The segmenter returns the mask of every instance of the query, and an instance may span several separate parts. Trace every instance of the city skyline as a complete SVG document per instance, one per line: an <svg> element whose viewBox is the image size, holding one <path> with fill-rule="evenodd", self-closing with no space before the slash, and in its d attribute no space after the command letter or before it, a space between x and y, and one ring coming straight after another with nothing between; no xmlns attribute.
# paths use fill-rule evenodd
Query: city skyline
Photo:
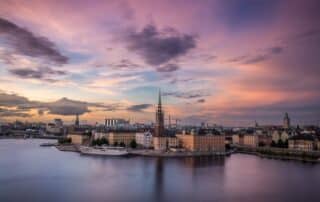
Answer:
<svg viewBox="0 0 320 202"><path fill-rule="evenodd" d="M13 1L5 0L0 3L0 120L22 120L49 121L57 117L71 123L78 114L81 120L86 120L90 123L103 123L106 117L119 117L142 122L154 122L158 90L162 91L162 102L165 114L181 120L185 123L209 122L229 126L243 126L254 125L255 120L260 124L274 124L281 125L284 115L287 111L293 124L319 124L320 106L319 78L320 26L319 2L315 0L303 1L257 1L124 1L62 1L58 3L54 1Z"/></svg>

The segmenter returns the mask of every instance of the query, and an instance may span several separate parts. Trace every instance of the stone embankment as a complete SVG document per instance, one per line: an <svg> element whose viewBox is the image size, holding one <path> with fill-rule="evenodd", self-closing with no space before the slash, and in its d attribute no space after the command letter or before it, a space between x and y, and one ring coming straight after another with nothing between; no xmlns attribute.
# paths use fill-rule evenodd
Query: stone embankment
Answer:
<svg viewBox="0 0 320 202"><path fill-rule="evenodd" d="M296 160L305 162L309 162L316 163L320 162L320 151L303 151L293 150L285 148L281 148L263 147L253 147L239 146L235 146L236 150L236 152L241 153L252 154L257 155L264 158L268 158L286 160Z"/></svg>

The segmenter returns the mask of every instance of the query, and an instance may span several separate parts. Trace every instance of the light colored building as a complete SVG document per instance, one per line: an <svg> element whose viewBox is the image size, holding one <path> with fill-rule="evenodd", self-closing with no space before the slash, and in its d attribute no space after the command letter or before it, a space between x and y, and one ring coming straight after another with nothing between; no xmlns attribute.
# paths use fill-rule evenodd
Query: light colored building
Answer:
<svg viewBox="0 0 320 202"><path fill-rule="evenodd" d="M46 131L48 134L61 135L62 135L64 131L62 126L59 126L53 123L48 123L46 126Z"/></svg>
<svg viewBox="0 0 320 202"><path fill-rule="evenodd" d="M68 136L66 137L71 139L71 142L72 144L81 145L89 143L89 137L86 135L85 135L78 133L71 133L67 135Z"/></svg>
<svg viewBox="0 0 320 202"><path fill-rule="evenodd" d="M137 132L135 137L136 139L136 143L141 146L145 148L149 148L153 147L153 138L152 134L148 131L146 132Z"/></svg>
<svg viewBox="0 0 320 202"><path fill-rule="evenodd" d="M94 140L103 139L101 138L109 139L109 134L105 132L94 132L93 134L93 138Z"/></svg>
<svg viewBox="0 0 320 202"><path fill-rule="evenodd" d="M281 142L285 142L288 141L289 136L288 132L284 130L285 131L282 131L280 139L283 141Z"/></svg>
<svg viewBox="0 0 320 202"><path fill-rule="evenodd" d="M232 135L232 143L238 145L240 145L240 137L239 136L241 135L237 134L233 134L235 135Z"/></svg>
<svg viewBox="0 0 320 202"><path fill-rule="evenodd" d="M281 133L277 130L274 130L272 133L272 141L275 141L273 142L278 143L278 141L279 141L281 137Z"/></svg>
<svg viewBox="0 0 320 202"><path fill-rule="evenodd" d="M179 147L179 141L177 137L161 136L162 137L157 136L159 137L154 136L153 139L153 145L155 150L161 151L165 151L171 149L169 148L174 148Z"/></svg>
<svg viewBox="0 0 320 202"><path fill-rule="evenodd" d="M184 131L182 134L178 134L177 137L179 139L181 146L185 149L189 151L196 152L204 152L215 151L220 152L225 151L225 137L224 135L210 134L210 132L205 132L201 133L201 132L197 134L192 132L190 134L186 134Z"/></svg>
<svg viewBox="0 0 320 202"><path fill-rule="evenodd" d="M243 137L243 144L244 146L257 147L258 145L258 135L250 134L245 134Z"/></svg>
<svg viewBox="0 0 320 202"><path fill-rule="evenodd" d="M136 133L131 131L115 131L113 132L109 132L108 135L108 140L110 145L114 145L116 142L117 144L124 143L127 147L134 139L135 141L135 137Z"/></svg>
<svg viewBox="0 0 320 202"><path fill-rule="evenodd" d="M258 135L252 134L237 134L232 136L233 142L233 144L243 146L257 147L259 142L259 140Z"/></svg>
<svg viewBox="0 0 320 202"><path fill-rule="evenodd" d="M129 125L130 123L130 121L128 120L117 118L111 118L109 119L105 119L105 126L110 128L117 127L125 127Z"/></svg>
<svg viewBox="0 0 320 202"><path fill-rule="evenodd" d="M272 142L273 140L276 144L277 143L281 140L282 142L286 142L287 141L289 137L289 133L285 130L281 131L282 130L274 130L272 133Z"/></svg>
<svg viewBox="0 0 320 202"><path fill-rule="evenodd" d="M294 136L290 138L289 138L288 142L289 146L289 149L297 150L302 151L310 151L314 150L316 146L316 142L317 142L315 137L310 134L301 134Z"/></svg>

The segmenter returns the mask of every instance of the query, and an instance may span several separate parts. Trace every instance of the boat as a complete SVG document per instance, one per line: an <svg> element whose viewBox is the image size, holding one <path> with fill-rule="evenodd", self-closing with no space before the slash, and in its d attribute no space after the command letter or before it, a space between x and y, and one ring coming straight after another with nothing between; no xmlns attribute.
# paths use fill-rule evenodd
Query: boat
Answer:
<svg viewBox="0 0 320 202"><path fill-rule="evenodd" d="M108 156L124 156L129 154L127 150L125 148L121 147L92 147L80 146L80 148L79 149L81 154L87 155L91 155Z"/></svg>
<svg viewBox="0 0 320 202"><path fill-rule="evenodd" d="M43 143L39 145L42 147L48 147L55 146L58 144L56 143Z"/></svg>

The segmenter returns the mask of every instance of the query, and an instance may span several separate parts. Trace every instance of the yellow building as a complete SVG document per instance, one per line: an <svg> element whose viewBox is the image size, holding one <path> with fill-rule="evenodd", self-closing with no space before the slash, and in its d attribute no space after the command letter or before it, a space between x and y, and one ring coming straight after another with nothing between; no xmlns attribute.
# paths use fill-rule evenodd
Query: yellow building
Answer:
<svg viewBox="0 0 320 202"><path fill-rule="evenodd" d="M68 136L66 137L71 139L71 143L73 144L80 145L89 143L89 136L85 135L84 135L81 133L71 133L67 135Z"/></svg>
<svg viewBox="0 0 320 202"><path fill-rule="evenodd" d="M233 135L232 138L233 144L234 144L242 146L257 147L258 145L259 139L258 135L250 134L235 134L237 135Z"/></svg>
<svg viewBox="0 0 320 202"><path fill-rule="evenodd" d="M257 147L258 145L258 136L253 134L247 134L243 136L243 145L246 146L253 147Z"/></svg>
<svg viewBox="0 0 320 202"><path fill-rule="evenodd" d="M289 137L288 143L289 149L304 151L310 151L314 150L316 142L316 139L310 134L301 134L294 136L290 138Z"/></svg>
<svg viewBox="0 0 320 202"><path fill-rule="evenodd" d="M239 134L235 134L233 135L232 136L232 143L238 145L240 144L240 139Z"/></svg>
<svg viewBox="0 0 320 202"><path fill-rule="evenodd" d="M110 145L114 145L116 142L117 144L124 143L127 147L134 139L135 141L135 134L137 133L130 131L117 131L113 132L109 132L107 136L108 136L108 140Z"/></svg>
<svg viewBox="0 0 320 202"><path fill-rule="evenodd" d="M162 136L160 137L153 137L153 141L154 149L156 150L163 151L167 150L171 148L174 148L179 147L179 141L177 137Z"/></svg>
<svg viewBox="0 0 320 202"><path fill-rule="evenodd" d="M182 147L189 151L195 152L202 151L208 152L209 151L219 151L217 152L225 151L225 136L223 135L217 135L209 134L205 135L185 134L181 134L177 135L177 139L178 138L180 142Z"/></svg>

